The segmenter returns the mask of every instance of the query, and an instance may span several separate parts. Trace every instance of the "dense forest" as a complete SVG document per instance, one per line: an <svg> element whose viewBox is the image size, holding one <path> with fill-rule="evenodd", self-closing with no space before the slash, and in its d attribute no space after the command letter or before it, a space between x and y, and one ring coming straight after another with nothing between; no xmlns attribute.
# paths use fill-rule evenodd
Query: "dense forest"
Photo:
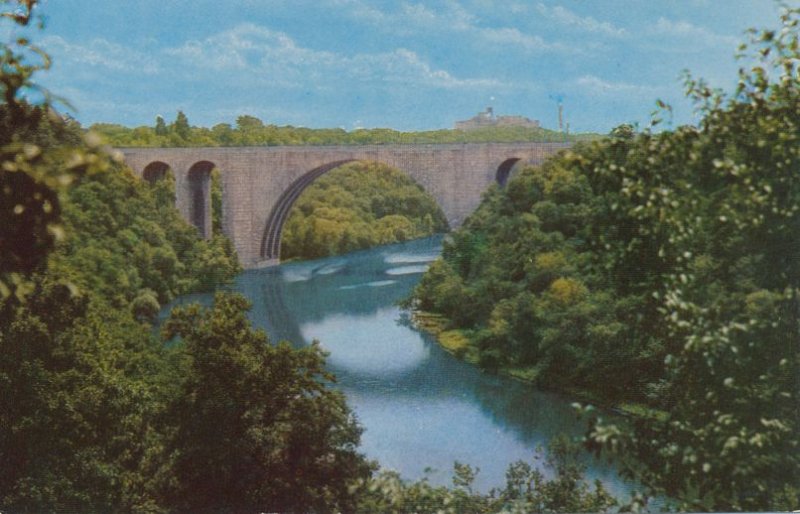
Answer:
<svg viewBox="0 0 800 514"><path fill-rule="evenodd" d="M301 258L316 258L344 253L377 245L394 243L427 236L448 230L447 221L433 198L403 172L382 164L357 162L344 165L327 173L312 183L297 200L283 230L281 246L282 259Z"/></svg>
<svg viewBox="0 0 800 514"><path fill-rule="evenodd" d="M489 370L498 370L527 379L540 386L577 393L603 403L640 405L630 424L596 422L588 443L600 452L616 454L651 493L674 497L685 510L780 510L797 508L800 491L800 235L800 99L798 10L785 10L782 31L752 32L750 44L741 47L756 63L740 72L738 89L730 97L687 75L687 90L703 117L700 126L638 133L623 125L602 141L578 145L540 167L524 169L505 189L491 189L478 210L447 241L442 255L418 285L412 303L440 330L443 342L455 352Z"/></svg>
<svg viewBox="0 0 800 514"><path fill-rule="evenodd" d="M604 510L616 504L599 485L592 488L583 482L575 451L565 440L556 442L546 460L552 472L549 480L536 468L520 461L509 469L507 485L486 495L472 491L473 468L455 463L453 488L431 487L425 480L409 484L390 471L380 472L358 452L361 429L333 382L318 344L298 350L285 343L273 343L249 325L244 297L218 292L210 309L194 305L175 307L157 331L155 326L161 307L180 294L214 288L230 280L240 270L230 245L222 235L205 242L175 211L172 182L143 183L102 147L100 137L58 114L49 100L33 106L23 99L37 87L31 80L49 66L49 60L25 38L3 45L0 72L0 358L0 507L3 512L462 512ZM36 0L3 3L0 21L25 28L37 24Z"/></svg>
<svg viewBox="0 0 800 514"><path fill-rule="evenodd" d="M63 239L34 269L4 274L6 290L0 310L0 456L5 464L0 472L0 505L14 512L78 511L83 512L191 510L213 508L246 509L255 503L274 510L346 508L354 502L348 488L353 479L368 477L371 467L356 449L360 431L340 395L329 388L322 353L315 347L303 350L268 343L264 335L250 329L243 297L219 294L211 311L192 306L174 310L158 336L152 327L161 306L178 295L224 283L240 270L227 242L220 236L205 242L181 217L160 190L134 178L130 171L83 146L80 128L49 119L42 109L21 107L20 115L35 121L27 132L19 122L5 148L20 146L23 157L69 147L87 161L86 173L76 174L60 196L51 196L42 212L58 212ZM22 174L2 174L3 182L35 201L42 196ZM4 236L4 264L7 251L26 250ZM61 173L69 164L56 158L46 164ZM31 265L39 250L19 258L21 265ZM12 227L19 208L3 214ZM182 344L164 344L177 337ZM263 476L281 477L267 483Z"/></svg>
<svg viewBox="0 0 800 514"><path fill-rule="evenodd" d="M239 116L234 127L227 123L218 124L210 128L191 126L185 113L178 111L175 121L167 124L161 115L157 117L154 125L131 128L116 124L103 123L91 125L90 129L103 137L104 141L116 147L268 146L285 145L339 145L394 144L474 143L489 142L545 142L584 141L598 139L598 134L568 134L542 128L508 127L490 127L465 131L446 129L416 132L402 132L384 128L346 130L342 129L316 129L268 124L256 117L248 115Z"/></svg>

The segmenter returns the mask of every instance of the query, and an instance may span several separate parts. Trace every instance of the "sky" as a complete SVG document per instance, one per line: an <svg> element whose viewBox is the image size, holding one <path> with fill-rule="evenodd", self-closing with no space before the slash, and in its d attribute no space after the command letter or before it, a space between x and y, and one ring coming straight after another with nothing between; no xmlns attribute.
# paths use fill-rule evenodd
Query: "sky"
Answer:
<svg viewBox="0 0 800 514"><path fill-rule="evenodd" d="M234 124L239 115L248 114L277 125L414 130L448 128L491 105L498 115L520 115L541 121L543 127L558 128L557 104L561 100L571 132L606 132L623 122L646 126L659 98L673 105L672 126L696 121L691 104L684 98L681 74L683 69L729 91L734 85L739 64L733 57L747 27L777 27L779 6L771 0L503 0L102 0L43 0L40 11L46 18L45 30L34 38L53 56L53 68L37 80L72 103L75 110L65 108L86 126L99 121L131 126L152 125L159 114L169 122L183 109L192 125Z"/></svg>

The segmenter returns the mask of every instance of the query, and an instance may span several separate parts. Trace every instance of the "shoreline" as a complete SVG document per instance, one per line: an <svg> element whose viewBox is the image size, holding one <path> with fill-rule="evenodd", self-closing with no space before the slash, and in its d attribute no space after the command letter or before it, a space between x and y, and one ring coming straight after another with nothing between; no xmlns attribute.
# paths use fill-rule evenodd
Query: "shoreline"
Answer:
<svg viewBox="0 0 800 514"><path fill-rule="evenodd" d="M660 418L666 417L667 413L654 409L643 404L629 403L614 403L603 399L586 390L560 387L549 388L536 382L536 367L519 368L499 367L493 370L488 370L480 367L476 350L465 331L461 329L446 329L448 319L439 314L419 310L411 308L410 313L410 318L414 327L430 336L442 349L456 358L477 367L483 373L494 374L512 379L537 388L541 390L564 396L581 403L587 403L625 417L638 418L645 418L649 417Z"/></svg>

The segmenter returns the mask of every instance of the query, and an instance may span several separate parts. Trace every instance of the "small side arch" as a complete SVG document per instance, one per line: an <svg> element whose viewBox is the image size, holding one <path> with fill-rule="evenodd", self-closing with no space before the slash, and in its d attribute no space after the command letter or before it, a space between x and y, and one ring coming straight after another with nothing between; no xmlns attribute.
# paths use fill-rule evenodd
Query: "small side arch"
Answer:
<svg viewBox="0 0 800 514"><path fill-rule="evenodd" d="M142 173L142 178L151 185L160 180L164 180L171 171L171 167L167 163L160 161L155 161L148 164L144 169Z"/></svg>
<svg viewBox="0 0 800 514"><path fill-rule="evenodd" d="M504 187L508 181L515 167L521 160L520 158L508 158L499 166L496 172L495 179L497 183L500 187Z"/></svg>
<svg viewBox="0 0 800 514"><path fill-rule="evenodd" d="M211 171L216 168L215 164L209 161L199 161L190 167L187 177L186 185L188 196L188 218L191 224L196 227L201 237L206 238L210 238L212 234L211 183Z"/></svg>

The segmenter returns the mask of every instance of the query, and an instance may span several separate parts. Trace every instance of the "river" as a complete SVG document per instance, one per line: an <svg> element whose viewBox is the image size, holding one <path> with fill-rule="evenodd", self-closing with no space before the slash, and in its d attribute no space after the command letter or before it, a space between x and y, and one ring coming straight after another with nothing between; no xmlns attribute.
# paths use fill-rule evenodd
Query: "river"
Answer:
<svg viewBox="0 0 800 514"><path fill-rule="evenodd" d="M231 288L244 294L254 304L250 316L255 325L265 329L273 341L286 339L296 346L308 345L316 338L329 353L328 365L363 427L362 451L386 468L396 470L409 479L427 478L436 485L450 485L454 460L480 468L475 487L484 492L504 484L507 465L521 459L532 463L535 448L560 433L579 436L584 430L567 398L544 392L507 378L489 375L443 351L431 338L412 327L406 314L395 303L408 295L430 263L441 252L441 237L434 237L319 260L293 263L242 273ZM613 495L626 496L630 487L617 477L613 469L586 456L588 480L600 479ZM210 295L182 297L181 302L192 301L210 302Z"/></svg>

